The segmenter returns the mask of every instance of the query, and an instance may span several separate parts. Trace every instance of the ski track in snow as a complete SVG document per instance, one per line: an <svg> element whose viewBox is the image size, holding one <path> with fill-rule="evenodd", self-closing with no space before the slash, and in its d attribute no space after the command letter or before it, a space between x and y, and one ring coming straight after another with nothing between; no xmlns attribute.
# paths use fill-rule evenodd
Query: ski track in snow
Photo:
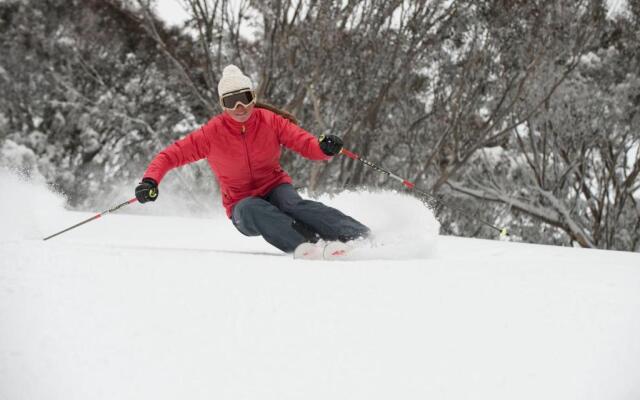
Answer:
<svg viewBox="0 0 640 400"><path fill-rule="evenodd" d="M200 219L111 214L43 243L42 238L94 214L64 211L63 198L50 192L43 184L26 182L0 169L0 339L0 399L343 399L485 399L639 399L640 393L640 254L577 249L437 236L438 223L418 200L396 193L347 193L320 199L369 224L376 235L360 250L358 262L295 261L257 238L243 237L222 214ZM130 206L163 208L161 198L156 204Z"/></svg>

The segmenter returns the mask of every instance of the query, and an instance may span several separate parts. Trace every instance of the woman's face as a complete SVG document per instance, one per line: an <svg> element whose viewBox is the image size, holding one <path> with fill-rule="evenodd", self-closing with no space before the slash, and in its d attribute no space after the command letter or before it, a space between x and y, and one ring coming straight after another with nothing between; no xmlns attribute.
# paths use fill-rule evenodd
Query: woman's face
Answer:
<svg viewBox="0 0 640 400"><path fill-rule="evenodd" d="M240 103L236 103L236 108L232 109L224 109L226 113L227 113L236 121L240 123L246 122L250 117L256 103L252 103L246 107Z"/></svg>

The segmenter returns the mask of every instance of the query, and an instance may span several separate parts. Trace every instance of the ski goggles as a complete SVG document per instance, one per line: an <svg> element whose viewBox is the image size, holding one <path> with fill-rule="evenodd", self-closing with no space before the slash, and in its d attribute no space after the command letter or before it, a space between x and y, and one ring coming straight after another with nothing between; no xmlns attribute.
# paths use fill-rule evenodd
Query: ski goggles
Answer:
<svg viewBox="0 0 640 400"><path fill-rule="evenodd" d="M255 97L253 92L249 90L243 89L242 91L229 93L222 97L220 101L223 108L232 110L236 108L238 103L246 107L250 105L255 102Z"/></svg>

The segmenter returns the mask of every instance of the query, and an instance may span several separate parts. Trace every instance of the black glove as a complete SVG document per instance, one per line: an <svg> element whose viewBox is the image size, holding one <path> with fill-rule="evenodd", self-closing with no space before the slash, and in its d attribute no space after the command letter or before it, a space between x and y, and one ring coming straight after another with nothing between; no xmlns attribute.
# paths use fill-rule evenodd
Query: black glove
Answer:
<svg viewBox="0 0 640 400"><path fill-rule="evenodd" d="M343 146L343 142L341 138L335 135L324 135L324 134L319 137L319 144L321 149L325 154L329 156L333 156L337 154L342 150Z"/></svg>
<svg viewBox="0 0 640 400"><path fill-rule="evenodd" d="M157 199L159 192L157 183L153 179L149 178L144 178L135 189L135 195L137 199L140 203L144 203L150 201L154 201Z"/></svg>

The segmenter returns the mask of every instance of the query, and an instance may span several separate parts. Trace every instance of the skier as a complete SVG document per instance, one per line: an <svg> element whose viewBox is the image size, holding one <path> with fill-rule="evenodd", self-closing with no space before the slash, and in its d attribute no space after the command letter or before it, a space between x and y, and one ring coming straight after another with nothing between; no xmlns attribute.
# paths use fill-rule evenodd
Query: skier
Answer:
<svg viewBox="0 0 640 400"><path fill-rule="evenodd" d="M209 120L206 124L163 150L151 161L135 191L136 197L140 203L157 200L158 186L165 175L171 169L206 158L219 183L223 203L227 214L238 231L247 236L262 236L266 241L286 253L292 253L298 248L305 248L306 255L311 244L320 240L345 242L368 236L369 228L338 210L318 202L302 199L291 184L293 179L280 166L281 145L288 148L311 160L328 160L341 151L343 143L340 137L333 135L321 135L319 139L285 118L270 110L256 107L256 96L251 79L234 64L224 68L222 77L218 84L218 92L223 112Z"/></svg>

